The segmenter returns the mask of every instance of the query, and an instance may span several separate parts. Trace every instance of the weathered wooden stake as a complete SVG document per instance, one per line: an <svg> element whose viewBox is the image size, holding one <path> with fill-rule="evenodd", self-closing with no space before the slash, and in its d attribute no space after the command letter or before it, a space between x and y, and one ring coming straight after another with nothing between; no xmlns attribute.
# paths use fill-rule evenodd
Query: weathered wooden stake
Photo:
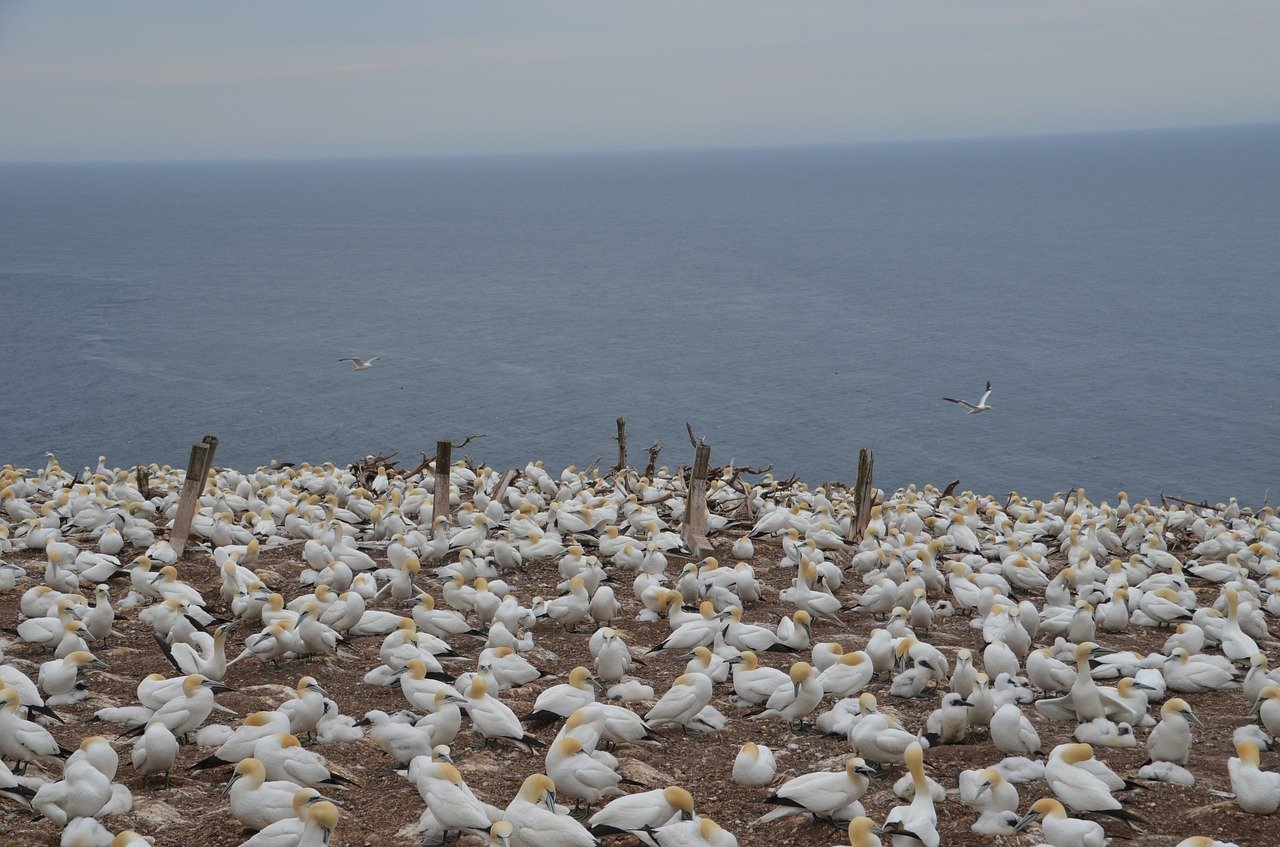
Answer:
<svg viewBox="0 0 1280 847"><path fill-rule="evenodd" d="M656 442L648 448L648 458L644 473L645 478L652 480L655 471L656 461L661 449L660 442Z"/></svg>
<svg viewBox="0 0 1280 847"><path fill-rule="evenodd" d="M514 479L518 471L513 468L505 471L500 478L491 499L501 502L509 486Z"/></svg>
<svg viewBox="0 0 1280 847"><path fill-rule="evenodd" d="M624 417L618 417L616 423L617 427L618 459L615 468L615 472L620 472L628 466L627 459L627 455L626 422Z"/></svg>
<svg viewBox="0 0 1280 847"><path fill-rule="evenodd" d="M149 469L139 464L136 467L135 474L138 491L145 500L151 500L151 495L149 480Z"/></svg>
<svg viewBox="0 0 1280 847"><path fill-rule="evenodd" d="M855 517L851 526L850 541L857 541L861 539L870 520L870 512L874 495L873 475L874 459L873 451L868 447L862 447L859 452L858 469L855 487Z"/></svg>
<svg viewBox="0 0 1280 847"><path fill-rule="evenodd" d="M173 529L170 536L170 543L179 558L183 555L193 519L198 507L200 497L207 483L208 474L213 465L213 459L219 440L214 436L206 435L202 441L194 444L190 454L187 472L181 492Z"/></svg>
<svg viewBox="0 0 1280 847"><path fill-rule="evenodd" d="M450 477L452 446L451 440L438 440L434 471L435 476L433 506L433 535L434 537L435 518L442 516L450 516Z"/></svg>
<svg viewBox="0 0 1280 847"><path fill-rule="evenodd" d="M691 470L687 495L683 529L685 542L695 556L704 556L711 552L713 548L707 538L708 513L706 503L707 484L710 464L711 447L703 442L696 446L694 463Z"/></svg>

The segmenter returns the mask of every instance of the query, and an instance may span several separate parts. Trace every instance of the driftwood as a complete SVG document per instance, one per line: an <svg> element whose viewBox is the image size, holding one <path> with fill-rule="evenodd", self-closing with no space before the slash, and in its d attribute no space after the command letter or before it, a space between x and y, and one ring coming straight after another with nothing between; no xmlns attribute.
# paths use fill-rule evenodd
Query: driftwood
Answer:
<svg viewBox="0 0 1280 847"><path fill-rule="evenodd" d="M380 469L384 469L389 476L396 474L394 458L398 454L394 453L381 453L373 455L367 455L359 461L351 464L349 468L356 477L362 487L369 488L378 474Z"/></svg>
<svg viewBox="0 0 1280 847"><path fill-rule="evenodd" d="M1162 490L1158 493L1163 507L1167 507L1167 501L1172 501L1193 508L1199 508L1217 512L1223 511L1223 509L1204 501L1198 503L1179 497L1172 495L1166 495Z"/></svg>

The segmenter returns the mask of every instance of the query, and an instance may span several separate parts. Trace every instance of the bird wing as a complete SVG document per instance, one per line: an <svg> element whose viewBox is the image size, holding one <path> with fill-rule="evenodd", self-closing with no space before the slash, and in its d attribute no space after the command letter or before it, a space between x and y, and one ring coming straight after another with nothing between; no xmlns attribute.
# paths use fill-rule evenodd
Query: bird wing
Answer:
<svg viewBox="0 0 1280 847"><path fill-rule="evenodd" d="M991 382L987 380L985 391L979 402L979 406L985 406L992 390Z"/></svg>
<svg viewBox="0 0 1280 847"><path fill-rule="evenodd" d="M943 397L945 401L961 405L968 409L977 411L977 406L967 401L953 398L949 398Z"/></svg>

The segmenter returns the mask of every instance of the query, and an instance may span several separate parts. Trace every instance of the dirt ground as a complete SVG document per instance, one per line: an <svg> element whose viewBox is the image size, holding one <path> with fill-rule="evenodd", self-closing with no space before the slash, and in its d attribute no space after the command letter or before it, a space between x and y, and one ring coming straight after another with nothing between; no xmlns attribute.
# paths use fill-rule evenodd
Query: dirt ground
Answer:
<svg viewBox="0 0 1280 847"><path fill-rule="evenodd" d="M766 790L739 787L730 780L731 764L742 741L768 743L779 756L779 780L816 769L838 769L849 751L846 739L793 733L777 719L752 720L728 701L728 684L718 687L713 704L730 718L727 730L712 736L690 737L664 730L662 743L625 746L616 752L628 776L655 788L680 783L693 793L699 810L736 834L741 846L830 845L848 843L842 830L793 817L752 827L750 823L771 808L761 803ZM1145 847L1172 845L1193 834L1262 847L1280 841L1280 817L1248 816L1217 792L1231 791L1226 769L1233 730L1250 719L1239 691L1187 697L1207 726L1198 732L1189 767L1198 779L1193 788L1156 784L1131 792L1124 802L1149 822L1131 835L1121 826L1108 825L1109 833ZM171 785L146 785L128 763L131 740L114 740L122 761L118 778L134 791L135 809L128 815L103 821L114 832L131 827L165 845L231 847L247 838L231 815L222 791L228 771L181 771L210 751L185 746ZM415 844L414 829L424 804L408 781L388 771L391 760L367 740L317 748L335 765L354 777L360 785L336 793L343 809L333 847L386 847ZM237 691L219 695L218 702L241 715L278 704L302 675L316 676L345 713L358 718L371 708L391 711L408 707L398 688L367 687L360 679L376 660L380 638L363 638L345 648L358 659L284 662L278 670L249 660L232 667L224 681ZM65 748L94 733L115 739L114 725L87 722L97 708L133 704L137 680L149 672L173 673L133 609L116 620L123 637L95 650L110 670L89 670L90 697L79 705L57 709L69 723L49 728ZM483 800L503 808L527 775L544 769L542 758L507 748L474 749L466 720L452 751L465 780ZM536 630L537 648L530 659L542 669L562 676L576 664L589 664L587 627L573 634L545 621ZM935 747L926 751L926 770L945 787L954 790L959 769L993 764L1002 758L983 732L966 744ZM776 545L756 542L756 573L768 587L763 601L746 611L746 620L772 625L788 611L776 598L795 572L773 566L781 557ZM0 845L57 845L58 828L10 802L0 802ZM300 547L265 551L254 568L288 597L299 595ZM943 845L983 844L993 839L970 832L974 814L954 797L937 807ZM617 627L628 634L637 654L666 636L668 624L634 622L637 607L628 580L616 589L625 609ZM524 603L536 594L552 596L559 578L553 561L536 561L506 579ZM981 634L964 618L941 619L928 639L950 656L962 646L981 656ZM865 613L851 613L842 626L822 622L813 628L814 641L840 641L848 649L859 649L875 624ZM938 697L906 701L887 695L888 680L877 678L870 687L885 710L899 713L909 728L920 729ZM16 626L20 593L40 579L43 556L16 552L8 560L27 568L30 579L0 598L0 627ZM672 654L648 656L632 672L662 693L685 664ZM193 549L181 563L181 577L217 599L217 582L209 554ZM1116 649L1152 650L1164 642L1165 632L1135 627L1127 634L1098 639ZM890 778L874 780L863 801L870 815L880 821L898 801L889 790L899 771ZM1143 745L1125 750L1099 749L1097 755L1124 776L1134 777L1146 757ZM1049 722L1027 707L1044 743L1042 755L1068 738L1073 725ZM5 646L9 660L31 673L49 655L16 641ZM527 711L539 691L561 680L547 679L502 695L518 715ZM1019 786L1022 810L1049 790L1042 781ZM473 660L483 646L479 639L460 638L455 648ZM784 669L794 658L788 654L764 653L761 661ZM227 652L234 656L252 629L236 629ZM735 532L713 538L724 562ZM998 840L1030 844L1040 840L1034 825L1022 837ZM863 587L851 578L840 592L848 601ZM687 560L671 555L671 574ZM545 742L555 736L553 727L537 732ZM120 600L128 587L116 585L111 596ZM214 713L213 721L235 723L231 716ZM1276 753L1264 753L1264 765L1277 763ZM461 662L450 669L459 673L475 665ZM1266 646L1274 661L1280 661L1273 642ZM635 843L624 836L606 843ZM224 612L218 600L210 611ZM1148 729L1134 730L1144 740Z"/></svg>

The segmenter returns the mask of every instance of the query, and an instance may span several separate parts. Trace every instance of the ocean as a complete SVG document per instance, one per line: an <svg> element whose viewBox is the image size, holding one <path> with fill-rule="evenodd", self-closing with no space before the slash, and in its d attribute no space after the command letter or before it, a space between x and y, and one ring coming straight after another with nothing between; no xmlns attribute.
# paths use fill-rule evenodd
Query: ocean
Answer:
<svg viewBox="0 0 1280 847"><path fill-rule="evenodd" d="M1074 485L1099 498L1116 492L1258 502L1280 495L1280 125L1106 135L690 152L237 163L0 165L0 462L34 465L51 449L71 468L97 461L184 463L192 440L218 435L218 464L248 467L271 460L347 460L389 450L411 464L438 439L487 434L462 452L500 468L540 457L553 466L614 461L614 418L626 416L633 462L658 440L663 464L691 461L686 421L713 446L712 463L768 464L813 482L854 477L859 446L876 450L877 484L890 488L914 481L1044 497ZM943 396L976 400L991 379L991 412L969 416ZM383 357L359 374L338 357Z"/></svg>

